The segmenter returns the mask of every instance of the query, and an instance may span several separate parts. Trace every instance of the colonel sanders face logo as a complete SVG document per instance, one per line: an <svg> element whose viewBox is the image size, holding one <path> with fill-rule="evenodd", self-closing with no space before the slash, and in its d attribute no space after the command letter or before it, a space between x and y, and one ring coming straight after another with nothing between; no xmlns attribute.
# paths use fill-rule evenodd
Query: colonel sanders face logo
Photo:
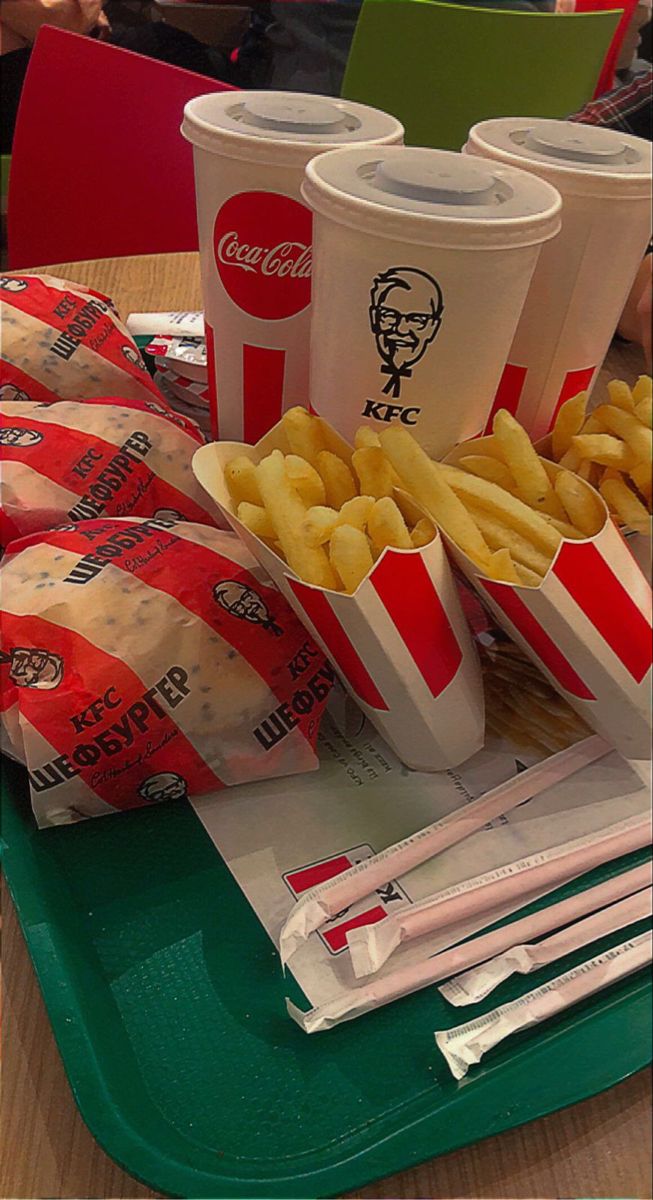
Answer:
<svg viewBox="0 0 653 1200"><path fill-rule="evenodd" d="M39 648L14 648L7 654L0 655L0 661L9 663L9 677L16 686L32 688L40 690L52 690L59 685L63 677L64 662L60 656Z"/></svg>
<svg viewBox="0 0 653 1200"><path fill-rule="evenodd" d="M12 384L5 384L0 387L0 401L7 402L30 402L30 397L26 392Z"/></svg>
<svg viewBox="0 0 653 1200"><path fill-rule="evenodd" d="M179 513L177 510L162 508L155 511L153 519L172 522L185 521L186 519L183 514Z"/></svg>
<svg viewBox="0 0 653 1200"><path fill-rule="evenodd" d="M6 276L2 276L0 279L0 290L16 293L26 290L28 286L28 281L23 279L14 278Z"/></svg>
<svg viewBox="0 0 653 1200"><path fill-rule="evenodd" d="M436 335L441 323L443 308L442 294L436 281L426 273L413 268L391 268L376 277L371 290L370 323L379 355L382 360L381 373L390 377L383 389L384 394L400 395L402 379L411 377L413 368L421 359Z"/></svg>
<svg viewBox="0 0 653 1200"><path fill-rule="evenodd" d="M275 636L281 636L283 632L282 628L276 624L265 603L258 593L241 582L228 580L217 584L213 590L213 595L216 602L232 616L260 625Z"/></svg>
<svg viewBox="0 0 653 1200"><path fill-rule="evenodd" d="M171 772L163 772L154 775L145 780L139 785L138 792L142 799L148 803L156 803L168 800L187 798L187 782L178 774Z"/></svg>
<svg viewBox="0 0 653 1200"><path fill-rule="evenodd" d="M14 446L23 448L32 446L43 440L43 434L33 430L26 430L15 427L8 427L0 430L0 445Z"/></svg>
<svg viewBox="0 0 653 1200"><path fill-rule="evenodd" d="M129 345L122 346L122 353L126 360L143 371L147 370L143 362L140 355L136 349Z"/></svg>

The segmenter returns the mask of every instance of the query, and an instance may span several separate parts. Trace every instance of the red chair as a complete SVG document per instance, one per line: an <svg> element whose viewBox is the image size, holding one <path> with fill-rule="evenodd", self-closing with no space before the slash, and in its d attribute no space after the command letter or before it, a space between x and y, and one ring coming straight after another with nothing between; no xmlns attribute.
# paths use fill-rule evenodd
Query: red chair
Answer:
<svg viewBox="0 0 653 1200"><path fill-rule="evenodd" d="M178 132L185 102L203 93L233 89L212 79L93 40L44 25L35 43L20 103L13 148L8 203L8 255L12 270L46 263L160 252L185 251L198 248L191 147Z"/></svg>
<svg viewBox="0 0 653 1200"><path fill-rule="evenodd" d="M615 72L622 45L629 25L639 0L576 0L575 11L579 13L623 9L622 15L616 29L602 68L594 95L594 99L611 90L615 85Z"/></svg>

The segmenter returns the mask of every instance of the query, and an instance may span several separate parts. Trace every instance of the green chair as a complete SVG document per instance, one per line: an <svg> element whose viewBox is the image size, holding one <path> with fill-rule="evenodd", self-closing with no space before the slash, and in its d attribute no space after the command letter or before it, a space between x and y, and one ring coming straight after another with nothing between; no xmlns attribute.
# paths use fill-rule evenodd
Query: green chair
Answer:
<svg viewBox="0 0 653 1200"><path fill-rule="evenodd" d="M347 64L341 95L389 111L404 123L408 144L459 150L471 126L480 120L503 116L567 117L591 98L620 16L619 10L574 14L534 13L452 5L426 0L364 0Z"/></svg>

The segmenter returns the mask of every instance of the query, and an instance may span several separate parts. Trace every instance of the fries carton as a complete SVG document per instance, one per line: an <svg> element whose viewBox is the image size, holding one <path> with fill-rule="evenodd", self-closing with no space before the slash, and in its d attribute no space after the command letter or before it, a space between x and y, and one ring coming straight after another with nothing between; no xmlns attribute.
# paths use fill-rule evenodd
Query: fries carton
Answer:
<svg viewBox="0 0 653 1200"><path fill-rule="evenodd" d="M503 628L523 648L581 716L628 758L651 758L651 587L610 516L601 497L585 483L605 512L604 524L597 535L579 540L563 539L540 587L528 587L491 580L447 538L448 548L464 574L470 580ZM444 460L455 465L469 450L469 443L462 443ZM473 440L474 453L483 454L488 438Z"/></svg>
<svg viewBox="0 0 653 1200"><path fill-rule="evenodd" d="M458 765L482 747L484 739L484 706L480 668L440 535L427 546L411 550L386 549L352 596L304 583L274 551L238 520L224 477L224 468L234 457L244 454L256 463L275 448L288 449L281 422L254 446L230 442L211 443L194 454L193 467L198 479L258 561L265 568L308 629L327 654L349 692L404 763L412 769L427 771L443 770ZM351 448L323 422L332 449L347 461L351 460Z"/></svg>

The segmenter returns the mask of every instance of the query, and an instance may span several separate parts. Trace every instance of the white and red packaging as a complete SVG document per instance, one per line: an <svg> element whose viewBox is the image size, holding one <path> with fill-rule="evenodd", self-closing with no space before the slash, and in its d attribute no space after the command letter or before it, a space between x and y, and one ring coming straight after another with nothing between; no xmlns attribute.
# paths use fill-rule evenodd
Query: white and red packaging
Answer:
<svg viewBox="0 0 653 1200"><path fill-rule="evenodd" d="M0 509L13 537L23 537L67 523L111 516L155 516L214 525L223 523L220 514L192 474L192 455L205 442L196 424L154 401L124 400L118 397L90 398L83 402L61 401L51 407L32 402L0 403L0 457L3 463L0 484ZM3 529L4 545L9 540Z"/></svg>
<svg viewBox="0 0 653 1200"><path fill-rule="evenodd" d="M211 427L208 384L179 374L170 367L160 367L155 371L154 379L171 409L181 416L196 423L202 435L202 441L211 440Z"/></svg>
<svg viewBox="0 0 653 1200"><path fill-rule="evenodd" d="M52 403L61 399L79 400L106 395L139 400L162 399L148 372L140 352L109 298L84 286L47 275L0 275L0 305L2 325L2 349L0 361L0 400Z"/></svg>
<svg viewBox="0 0 653 1200"><path fill-rule="evenodd" d="M291 609L235 535L206 526L159 519L106 519L81 523L14 542L0 569L2 589L2 729L12 754L28 767L33 810L39 825L61 824L169 799L196 796L236 784L314 770L319 765L314 745L333 679L332 670Z"/></svg>
<svg viewBox="0 0 653 1200"><path fill-rule="evenodd" d="M464 153L497 164L516 166L555 186L562 196L562 228L558 237L543 247L505 366L488 426L496 409L508 408L535 440L550 431L563 401L594 385L651 235L651 142L607 128L548 119L505 117L482 122L471 128Z"/></svg>
<svg viewBox="0 0 653 1200"><path fill-rule="evenodd" d="M239 443L212 443L196 452L192 463L197 477L233 528L263 566L332 663L347 690L403 762L411 768L424 771L442 771L460 764L482 747L484 738L484 701L479 662L455 586L441 537L437 535L428 546L413 550L386 548L352 596L308 584L299 579L282 559L238 520L224 477L224 468L234 457L244 454L256 463L275 448L289 450L281 422L253 447ZM351 448L323 422L328 444L342 457L351 459Z"/></svg>
<svg viewBox="0 0 653 1200"><path fill-rule="evenodd" d="M474 160L444 150L391 146L376 148L350 148L317 157L308 164L301 194L314 211L314 271L311 334L310 406L350 441L362 422L382 431L388 422L403 422L430 455L439 459L459 441L483 432L543 241L554 237L560 228L560 196L552 186L512 167Z"/></svg>
<svg viewBox="0 0 653 1200"><path fill-rule="evenodd" d="M604 525L595 536L573 541L564 538L539 588L520 586L489 579L450 539L445 539L455 561L473 585L498 622L522 648L585 721L628 759L651 759L651 669L652 665L651 586L610 516L601 496L584 483L605 515ZM454 465L470 450L469 444L458 446L445 460ZM474 439L473 452L482 456L487 439Z"/></svg>
<svg viewBox="0 0 653 1200"><path fill-rule="evenodd" d="M307 403L308 390L312 249L312 216L299 197L305 164L314 156L334 147L365 143L394 143L403 140L403 127L393 116L347 100L287 92L250 91L201 96L186 104L181 132L193 145L206 336L214 438L255 442L277 422L285 408Z"/></svg>
<svg viewBox="0 0 653 1200"><path fill-rule="evenodd" d="M204 338L192 336L188 337L165 335L156 335L145 348L146 352L154 357L155 364L158 369L165 369L169 368L206 387L208 377L206 343Z"/></svg>

